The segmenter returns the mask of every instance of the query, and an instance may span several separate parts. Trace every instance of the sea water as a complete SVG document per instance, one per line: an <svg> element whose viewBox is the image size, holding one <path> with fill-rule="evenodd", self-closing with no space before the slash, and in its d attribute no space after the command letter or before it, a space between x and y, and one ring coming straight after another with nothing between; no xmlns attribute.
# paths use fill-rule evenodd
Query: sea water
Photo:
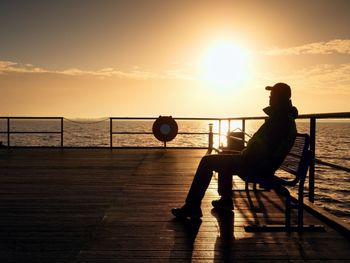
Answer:
<svg viewBox="0 0 350 263"><path fill-rule="evenodd" d="M315 172L315 203L350 224L350 176L348 172L338 170L321 165L316 165ZM317 121L316 136L316 158L346 167L350 167L350 121L327 121ZM109 119L95 120L69 120L65 119L63 123L63 143L65 147L110 147L110 124ZM232 130L240 128L241 122L233 122L229 124L223 120L220 126L218 121L185 121L178 121L179 133L204 133L202 134L178 134L174 140L166 144L170 147L207 147L209 123L213 123L214 133L214 142L215 146L225 145L226 141L225 135L228 129ZM113 120L112 131L119 134L112 134L112 144L116 147L150 147L164 146L151 134L153 121L121 120ZM54 146L59 147L61 143L61 133L39 134L21 133L15 133L10 136L10 146ZM61 132L61 120L33 120L11 119L10 126L11 132ZM0 141L7 146L7 120L3 118L0 122ZM259 128L263 121L246 121L246 132L251 135ZM309 121L297 121L298 132L309 133ZM221 126L221 136L217 135ZM137 134L131 134L127 132L134 132ZM306 195L307 193L307 181L306 183Z"/></svg>

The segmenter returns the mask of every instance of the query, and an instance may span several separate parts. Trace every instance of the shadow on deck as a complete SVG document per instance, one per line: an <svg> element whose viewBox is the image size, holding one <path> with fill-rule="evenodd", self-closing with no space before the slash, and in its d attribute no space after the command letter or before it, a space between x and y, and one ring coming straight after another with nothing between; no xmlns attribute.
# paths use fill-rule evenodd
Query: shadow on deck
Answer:
<svg viewBox="0 0 350 263"><path fill-rule="evenodd" d="M202 222L179 222L173 219L170 213L171 208L182 204L201 156L206 152L199 150L134 150L84 149L0 149L0 258L2 262L166 262L270 262L303 261L308 260L341 262L350 261L350 242L327 225L324 233L245 233L243 226L249 223L284 223L283 200L272 192L250 192L248 197L246 191L234 191L235 210L233 214L218 214L211 211L210 201L216 197L216 180L213 180L203 202L203 210L204 216ZM317 219L305 212L305 222L309 224L321 224ZM236 180L237 187L243 188L243 184Z"/></svg>

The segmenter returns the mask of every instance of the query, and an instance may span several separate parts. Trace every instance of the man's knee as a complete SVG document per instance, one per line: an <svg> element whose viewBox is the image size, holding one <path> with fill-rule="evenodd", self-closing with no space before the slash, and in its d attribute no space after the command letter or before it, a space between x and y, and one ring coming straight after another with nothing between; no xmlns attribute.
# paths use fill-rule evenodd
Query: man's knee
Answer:
<svg viewBox="0 0 350 263"><path fill-rule="evenodd" d="M203 162L207 162L213 158L213 155L206 155L202 157L201 161Z"/></svg>
<svg viewBox="0 0 350 263"><path fill-rule="evenodd" d="M206 155L207 156L203 156L200 161L199 166L206 166L209 161L208 160L208 156Z"/></svg>
<svg viewBox="0 0 350 263"><path fill-rule="evenodd" d="M214 165L215 161L213 157L213 155L205 155L207 156L203 156L199 164L199 168L202 169L214 170L212 169L216 166Z"/></svg>

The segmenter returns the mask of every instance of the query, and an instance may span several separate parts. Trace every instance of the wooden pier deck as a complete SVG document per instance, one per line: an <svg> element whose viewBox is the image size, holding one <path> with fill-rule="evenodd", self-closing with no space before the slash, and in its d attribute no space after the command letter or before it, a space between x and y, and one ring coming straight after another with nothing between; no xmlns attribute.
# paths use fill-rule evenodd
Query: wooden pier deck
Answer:
<svg viewBox="0 0 350 263"><path fill-rule="evenodd" d="M182 223L174 220L170 213L171 208L182 204L201 156L206 152L202 150L194 150L156 149L152 150L114 149L0 149L0 262L36 262L92 262L96 263L125 262L303 262L350 262L350 241L326 225L326 232L318 233L248 233L244 231L243 225L256 222L283 223L283 200L271 191L252 192L234 191L235 212L231 215L219 215L211 211L210 201L217 197L215 180L213 180L203 202L203 219L201 223ZM321 224L319 220L306 213L305 218L306 223Z"/></svg>

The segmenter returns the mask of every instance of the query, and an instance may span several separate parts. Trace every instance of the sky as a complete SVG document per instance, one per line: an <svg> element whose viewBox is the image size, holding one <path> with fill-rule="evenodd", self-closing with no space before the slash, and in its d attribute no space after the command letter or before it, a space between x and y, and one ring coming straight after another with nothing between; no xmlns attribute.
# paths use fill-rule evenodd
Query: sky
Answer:
<svg viewBox="0 0 350 263"><path fill-rule="evenodd" d="M85 118L102 117L155 117L161 115L171 115L175 117L226 117L263 116L262 108L267 107L269 94L264 87L279 82L288 83L292 89L292 101L301 114L350 111L350 0L295 0L291 1L255 0L211 0L109 0L0 0L0 116L56 116Z"/></svg>

